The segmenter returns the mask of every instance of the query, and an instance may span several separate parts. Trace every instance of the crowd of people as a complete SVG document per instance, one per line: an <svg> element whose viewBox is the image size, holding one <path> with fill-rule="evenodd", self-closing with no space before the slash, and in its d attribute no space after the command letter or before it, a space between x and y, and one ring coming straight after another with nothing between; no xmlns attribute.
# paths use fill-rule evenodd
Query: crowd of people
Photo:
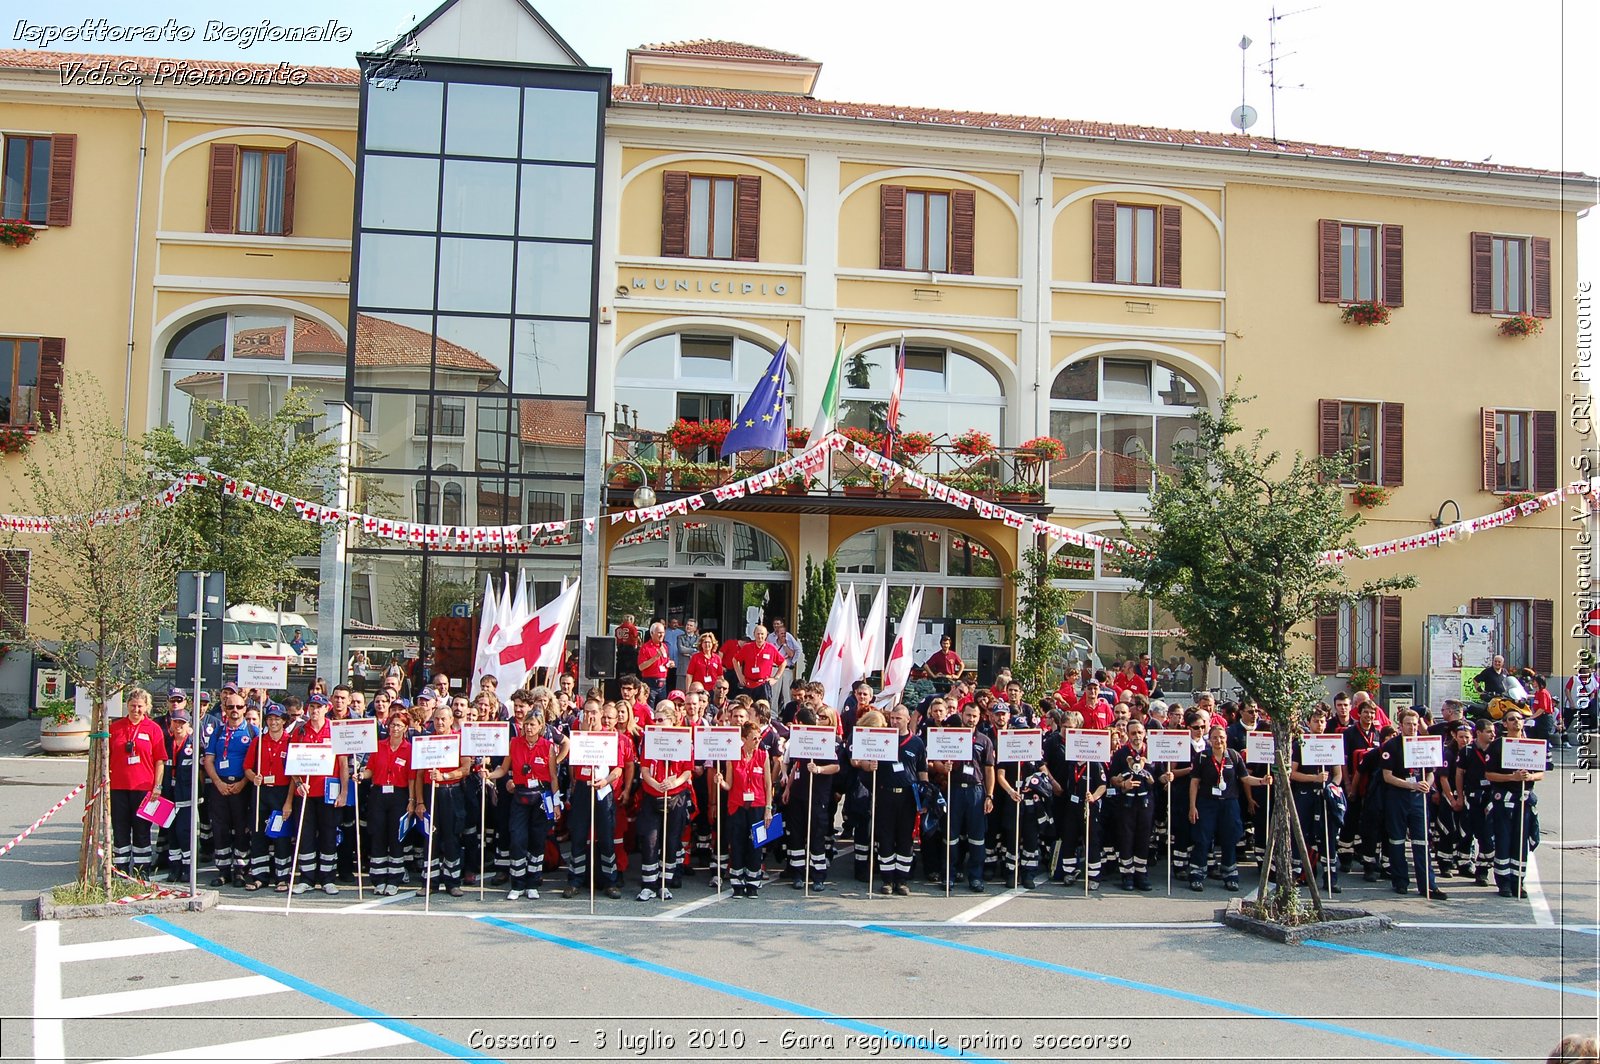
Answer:
<svg viewBox="0 0 1600 1064"><path fill-rule="evenodd" d="M410 700L388 676L369 697L344 685L278 703L228 683L216 697L172 688L158 720L149 693L136 689L111 729L111 799L115 862L126 875L187 881L192 861L209 857L203 882L246 890L338 892L360 875L381 896L411 885L459 897L467 886L493 885L509 899L538 899L550 875L568 898L584 891L619 899L631 872L641 901L670 898L686 877L702 875L744 899L777 882L827 892L837 872L903 897L917 884L982 892L991 881L1035 890L1045 880L1093 891L1112 883L1131 893L1149 892L1169 855L1173 877L1195 891L1240 889L1240 861L1266 862L1270 765L1253 757L1250 735L1271 727L1251 700L1219 703L1203 690L1189 706L1150 698L1149 661L1128 661L1118 673L1067 671L1058 689L1033 706L1014 679L981 688L949 675L947 692L881 706L868 683L857 683L843 706L827 705L821 684L794 681L790 699L774 697L783 654L760 628L736 653L731 679L712 636L700 635L675 688L660 690L661 675L622 677L619 698L579 692L574 678L503 694L490 678L468 697L438 674ZM1450 877L1519 897L1529 849L1538 843L1535 788L1543 773L1509 765L1504 740L1525 737L1522 710L1474 725L1456 701L1443 702L1437 719L1407 707L1392 716L1365 693L1316 706L1286 752L1287 780L1311 863L1293 871L1338 894L1350 874L1443 900ZM420 736L450 735L476 720L509 722L509 753L415 770L410 745ZM294 744L330 741L331 720L372 717L379 737L375 753L338 756L328 776L290 776L286 767ZM644 730L655 725L738 728L739 750L727 761L650 759ZM617 763L601 768L570 763L574 734L614 733ZM870 760L852 756L855 727L893 728L896 756ZM999 734L1019 728L1042 732L1038 760L998 760ZM971 731L970 760L930 758L928 728ZM1424 733L1443 736L1444 765L1408 769L1405 741ZM832 729L832 751L797 757L787 742L795 724ZM1069 736L1083 730L1108 732L1110 757L1077 761ZM154 793L176 806L172 824L157 831L137 810ZM1182 734L1182 757L1152 758L1151 735ZM1339 736L1337 765L1308 755L1309 738ZM756 846L753 829L781 814L786 832L769 846ZM654 671L653 630L640 639L637 667ZM202 854L190 853L190 816L200 817ZM191 774L199 772L201 806L190 805Z"/></svg>

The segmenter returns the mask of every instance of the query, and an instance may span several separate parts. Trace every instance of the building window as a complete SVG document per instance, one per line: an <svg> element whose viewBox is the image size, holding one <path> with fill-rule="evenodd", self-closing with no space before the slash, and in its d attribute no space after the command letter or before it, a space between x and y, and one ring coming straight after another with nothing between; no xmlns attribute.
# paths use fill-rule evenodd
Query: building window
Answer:
<svg viewBox="0 0 1600 1064"><path fill-rule="evenodd" d="M1523 313L1526 309L1524 274L1526 260L1526 240L1498 236L1491 239L1491 308L1494 313L1501 314Z"/></svg>
<svg viewBox="0 0 1600 1064"><path fill-rule="evenodd" d="M988 432L997 443L1003 442L1005 403L1004 388L995 373L971 355L948 347L906 346L906 369L897 432L924 431L938 437L955 435L969 428ZM886 429L889 401L894 381L898 344L859 351L846 358L838 419L840 427L857 427L880 433Z"/></svg>
<svg viewBox="0 0 1600 1064"><path fill-rule="evenodd" d="M430 398L425 394L420 394L415 399L415 435L420 437L429 435L456 438L465 437L466 401L465 397L436 396L431 399L432 418L430 430Z"/></svg>
<svg viewBox="0 0 1600 1064"><path fill-rule="evenodd" d="M948 272L949 221L950 215L949 194L944 192L908 190L906 194L906 219L904 243L904 269L928 272Z"/></svg>
<svg viewBox="0 0 1600 1064"><path fill-rule="evenodd" d="M1355 668L1372 668L1388 676L1401 673L1401 599L1397 596L1368 596L1341 605L1337 610L1317 617L1315 628L1315 662L1317 672L1324 674L1346 673Z"/></svg>
<svg viewBox="0 0 1600 1064"><path fill-rule="evenodd" d="M1476 598L1471 603L1472 616L1491 616L1494 621L1494 653L1504 656L1509 670L1529 667L1541 674L1551 673L1553 666L1553 643L1554 605L1552 599Z"/></svg>
<svg viewBox="0 0 1600 1064"><path fill-rule="evenodd" d="M1116 209L1116 256L1115 279L1117 283L1155 285L1156 243L1156 212L1154 207L1118 205Z"/></svg>
<svg viewBox="0 0 1600 1064"><path fill-rule="evenodd" d="M1377 483L1378 471L1377 405L1369 403L1340 403L1339 451L1352 457L1352 478L1361 483Z"/></svg>
<svg viewBox="0 0 1600 1064"><path fill-rule="evenodd" d="M38 423L38 401L41 347L41 341L37 339L0 339L0 426L24 426Z"/></svg>
<svg viewBox="0 0 1600 1064"><path fill-rule="evenodd" d="M1107 358L1072 363L1057 374L1051 390L1050 434L1065 444L1066 458L1050 464L1050 487L1064 490L1141 493L1150 491L1156 466L1172 472L1174 450L1195 440L1193 413L1207 402L1195 380L1181 372L1150 360Z"/></svg>
<svg viewBox="0 0 1600 1064"><path fill-rule="evenodd" d="M1526 313L1538 317L1549 317L1551 313L1551 243L1548 238L1513 236L1474 232L1471 236L1471 308L1474 313L1505 315Z"/></svg>
<svg viewBox="0 0 1600 1064"><path fill-rule="evenodd" d="M1322 219L1318 223L1319 245L1319 301L1329 303L1381 302L1391 308L1403 305L1403 226Z"/></svg>
<svg viewBox="0 0 1600 1064"><path fill-rule="evenodd" d="M287 156L283 150L243 149L239 152L237 232L264 235L282 235L284 231L285 183Z"/></svg>
<svg viewBox="0 0 1600 1064"><path fill-rule="evenodd" d="M46 224L48 218L52 140L48 137L8 136L4 140L3 181L3 206L0 217L10 220L22 220L34 225Z"/></svg>
<svg viewBox="0 0 1600 1064"><path fill-rule="evenodd" d="M958 530L937 526L902 526L873 529L851 536L835 551L834 560L840 573L882 575L889 585L889 613L902 609L911 587L924 587L922 619L948 618L993 623L1002 615L1003 582L1001 561L987 545ZM857 604L863 615L870 609L871 587L858 583L857 590L864 600Z"/></svg>
<svg viewBox="0 0 1600 1064"><path fill-rule="evenodd" d="M1376 299L1378 262L1377 247L1377 229L1374 225L1340 225L1339 278L1341 302L1370 301Z"/></svg>
<svg viewBox="0 0 1600 1064"><path fill-rule="evenodd" d="M1351 464L1343 475L1344 482L1402 486L1404 473L1404 404L1333 400L1319 400L1319 456L1328 459L1342 458Z"/></svg>
<svg viewBox="0 0 1600 1064"><path fill-rule="evenodd" d="M563 521L567 518L564 508L567 497L565 493L557 491L529 491L527 495L527 523L534 524Z"/></svg>
<svg viewBox="0 0 1600 1064"><path fill-rule="evenodd" d="M772 360L773 351L742 337L696 334L669 334L644 341L627 352L618 363L615 412L617 429L665 431L678 417L697 421L730 418L740 409ZM787 409L793 411L795 367L792 363L785 378ZM716 459L708 452L705 460Z"/></svg>
<svg viewBox="0 0 1600 1064"><path fill-rule="evenodd" d="M735 183L732 177L693 176L689 182L689 246L688 253L689 257L731 259L734 251L734 211Z"/></svg>
<svg viewBox="0 0 1600 1064"><path fill-rule="evenodd" d="M1092 205L1092 248L1091 279L1096 283L1181 287L1181 208L1169 205L1124 204L1108 200L1093 200Z"/></svg>
<svg viewBox="0 0 1600 1064"><path fill-rule="evenodd" d="M1531 419L1531 412L1496 410L1494 414L1494 442L1495 490L1505 492L1530 490L1531 486L1531 473L1533 466Z"/></svg>
<svg viewBox="0 0 1600 1064"><path fill-rule="evenodd" d="M1339 671L1346 672L1355 667L1372 668L1376 666L1376 634L1377 616L1376 599L1369 596L1352 603L1341 604L1338 617L1338 659Z"/></svg>

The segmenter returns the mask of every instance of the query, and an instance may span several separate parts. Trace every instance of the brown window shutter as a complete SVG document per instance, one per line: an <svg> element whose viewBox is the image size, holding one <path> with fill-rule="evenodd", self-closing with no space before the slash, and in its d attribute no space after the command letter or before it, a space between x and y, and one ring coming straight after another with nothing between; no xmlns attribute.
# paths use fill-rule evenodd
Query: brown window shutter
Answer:
<svg viewBox="0 0 1600 1064"><path fill-rule="evenodd" d="M235 231L236 177L238 158L238 149L236 145L224 144L212 144L210 151L210 160L206 215L206 233L231 233Z"/></svg>
<svg viewBox="0 0 1600 1064"><path fill-rule="evenodd" d="M1470 615L1476 617L1490 617L1494 616L1493 599L1475 597L1471 601L1469 607Z"/></svg>
<svg viewBox="0 0 1600 1064"><path fill-rule="evenodd" d="M1316 673L1330 675L1337 673L1339 664L1338 631L1338 613L1326 613L1318 616L1315 621L1315 661Z"/></svg>
<svg viewBox="0 0 1600 1064"><path fill-rule="evenodd" d="M1552 313L1551 290L1551 242L1549 238L1535 237L1531 239L1531 312L1535 317L1548 318Z"/></svg>
<svg viewBox="0 0 1600 1064"><path fill-rule="evenodd" d="M689 173L680 171L663 172L661 251L662 257L683 257L688 255L688 201Z"/></svg>
<svg viewBox="0 0 1600 1064"><path fill-rule="evenodd" d="M51 138L51 152L46 223L52 227L65 227L71 224L75 180L76 134L54 134Z"/></svg>
<svg viewBox="0 0 1600 1064"><path fill-rule="evenodd" d="M1471 285L1470 308L1472 313L1483 314L1492 313L1492 234L1475 232L1470 235L1470 271Z"/></svg>
<svg viewBox="0 0 1600 1064"><path fill-rule="evenodd" d="M1174 205L1165 205L1160 208L1161 248L1159 287L1182 288L1181 261L1182 209Z"/></svg>
<svg viewBox="0 0 1600 1064"><path fill-rule="evenodd" d="M736 180L735 219L735 259L742 261L757 261L759 257L760 220L761 208L761 177L757 175L739 175Z"/></svg>
<svg viewBox="0 0 1600 1064"><path fill-rule="evenodd" d="M1403 227L1398 225L1383 225L1381 231L1382 253L1382 302L1391 307L1403 306L1404 294L1403 257Z"/></svg>
<svg viewBox="0 0 1600 1064"><path fill-rule="evenodd" d="M1116 202L1107 200L1093 200L1092 205L1092 282L1110 284L1116 282Z"/></svg>
<svg viewBox="0 0 1600 1064"><path fill-rule="evenodd" d="M904 268L905 211L906 191L904 186L884 185L880 187L880 269L897 270Z"/></svg>
<svg viewBox="0 0 1600 1064"><path fill-rule="evenodd" d="M1381 408L1381 484L1387 487L1396 487L1403 485L1404 459L1404 404L1385 402Z"/></svg>
<svg viewBox="0 0 1600 1064"><path fill-rule="evenodd" d="M1532 627L1533 655L1532 668L1541 675L1548 676L1553 670L1553 601L1546 599L1539 599L1532 602Z"/></svg>
<svg viewBox="0 0 1600 1064"><path fill-rule="evenodd" d="M1341 401L1330 399L1320 399L1318 403L1318 455L1323 458L1333 458L1339 454Z"/></svg>
<svg viewBox="0 0 1600 1064"><path fill-rule="evenodd" d="M1495 454L1495 428L1496 410L1492 408L1481 408L1482 490L1493 492L1497 490L1497 466Z"/></svg>
<svg viewBox="0 0 1600 1064"><path fill-rule="evenodd" d="M1397 596L1382 596L1379 600L1379 632L1378 669L1381 674L1392 676L1401 673L1401 644L1402 640L1401 615L1401 599Z"/></svg>
<svg viewBox="0 0 1600 1064"><path fill-rule="evenodd" d="M27 622L30 554L24 550L0 550L0 634L13 638L21 638Z"/></svg>
<svg viewBox="0 0 1600 1064"><path fill-rule="evenodd" d="M1331 303L1340 303L1340 224L1337 220L1321 219L1318 223L1318 302Z"/></svg>
<svg viewBox="0 0 1600 1064"><path fill-rule="evenodd" d="M1557 489L1558 464L1557 445L1557 417L1555 411L1536 411L1532 413L1532 481L1533 491L1548 492Z"/></svg>
<svg viewBox="0 0 1600 1064"><path fill-rule="evenodd" d="M296 143L291 143L286 150L283 209L283 236L293 235L296 187L297 147Z"/></svg>
<svg viewBox="0 0 1600 1064"><path fill-rule="evenodd" d="M62 416L63 402L62 396L64 379L64 338L45 337L41 338L38 395L39 424L45 429L52 430L58 426Z"/></svg>
<svg viewBox="0 0 1600 1064"><path fill-rule="evenodd" d="M950 260L950 273L957 275L975 275L975 191L968 190L954 190L950 193L951 219Z"/></svg>

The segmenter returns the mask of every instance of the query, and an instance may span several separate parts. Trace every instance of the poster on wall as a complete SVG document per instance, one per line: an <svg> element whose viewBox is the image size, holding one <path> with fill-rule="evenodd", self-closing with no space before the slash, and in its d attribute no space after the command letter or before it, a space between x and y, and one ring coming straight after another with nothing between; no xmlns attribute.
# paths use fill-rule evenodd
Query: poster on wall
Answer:
<svg viewBox="0 0 1600 1064"><path fill-rule="evenodd" d="M1455 615L1430 615L1426 620L1424 638L1426 669L1425 704L1437 708L1446 698L1459 698L1469 701L1479 701L1479 692L1471 679L1492 661L1495 638L1495 623L1493 617L1474 617Z"/></svg>

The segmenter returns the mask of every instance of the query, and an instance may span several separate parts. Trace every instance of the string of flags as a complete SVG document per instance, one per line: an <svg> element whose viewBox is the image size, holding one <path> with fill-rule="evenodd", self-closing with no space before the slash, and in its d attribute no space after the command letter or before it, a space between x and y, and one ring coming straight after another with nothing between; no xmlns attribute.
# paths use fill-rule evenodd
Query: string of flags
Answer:
<svg viewBox="0 0 1600 1064"><path fill-rule="evenodd" d="M91 528L125 523L140 518L145 506L170 507L187 491L220 483L222 495L293 513L302 520L324 526L359 527L363 534L379 539L444 551L504 550L524 553L532 548L570 545L575 540L580 523L584 536L595 536L600 516L546 522L479 526L427 524L387 518L303 500L245 480L208 472L186 472L153 496L86 515L50 516L0 514L0 531L46 535L84 522ZM963 511L1074 546L1111 554L1137 554L1141 550L1134 544L1067 527L979 498L832 432L796 456L737 481L647 507L616 511L603 516L609 524L656 522L773 489L797 479L820 475L830 452L846 452L856 463ZM1589 496L1592 505L1600 496L1600 477L1587 481L1576 481L1501 510L1416 534L1349 550L1327 551L1319 558L1323 564L1340 564L1362 557L1385 557L1460 541L1477 532L1503 527L1556 505L1570 496Z"/></svg>

